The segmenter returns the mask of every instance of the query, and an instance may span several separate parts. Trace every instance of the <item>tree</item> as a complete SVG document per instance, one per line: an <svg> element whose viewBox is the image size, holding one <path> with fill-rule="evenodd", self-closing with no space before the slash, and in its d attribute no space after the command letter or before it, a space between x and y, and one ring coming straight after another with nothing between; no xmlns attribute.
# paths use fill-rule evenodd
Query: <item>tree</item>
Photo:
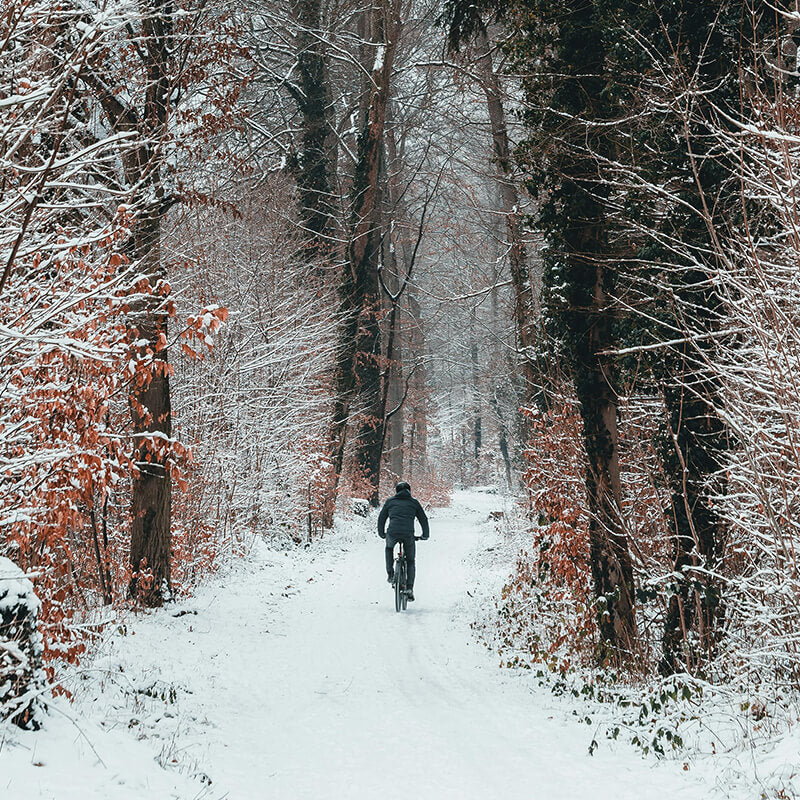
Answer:
<svg viewBox="0 0 800 800"><path fill-rule="evenodd" d="M300 152L296 154L292 168L296 175L299 193L300 215L306 235L306 252L308 260L313 263L321 259L328 261L334 248L333 230L339 204L334 193L335 149L332 96L327 59L326 44L322 30L323 9L320 0L295 0L292 6L293 21L296 26L295 36L299 84L296 88L289 79L285 84L296 101L302 117Z"/></svg>
<svg viewBox="0 0 800 800"><path fill-rule="evenodd" d="M505 221L507 254L514 294L514 321L518 347L521 358L521 371L524 387L521 399L523 405L531 406L536 384L531 357L534 349L534 333L537 313L529 261L528 248L525 238L517 178L514 174L506 115L500 81L492 60L492 49L487 30L482 20L478 18L474 35L474 55L481 87L485 95L490 126L500 200L499 209Z"/></svg>
<svg viewBox="0 0 800 800"><path fill-rule="evenodd" d="M178 5L171 0L143 0L135 14L127 18L118 52L99 48L89 60L81 79L103 113L108 128L127 142L119 155L119 169L112 174L132 219L131 234L127 242L127 259L138 271L140 294L129 304L128 325L135 369L129 400L136 463L131 491L130 595L146 606L160 606L170 595L172 479L180 455L173 436L170 385L172 370L168 360L169 322L174 310L168 274L169 259L165 244L168 211L179 201L196 201L198 192L188 177L187 164L209 147L209 140L228 126L242 85L223 71L224 62L242 57L233 43L236 31L226 23L225 14L207 3L190 0ZM189 332L204 336L215 330L225 313L216 308L199 316Z"/></svg>
<svg viewBox="0 0 800 800"><path fill-rule="evenodd" d="M136 23L140 26L139 43L134 49L135 61L125 65L133 71L131 78L138 79L139 94L134 104L119 98L112 87L107 63L98 58L90 61L85 78L105 112L112 131L136 137L136 146L122 154L123 183L133 190L131 198L135 219L129 244L129 259L137 264L151 292L132 305L130 323L138 360L148 366L136 376L130 402L136 451L132 496L131 564L132 574L129 592L145 605L158 606L170 595L171 480L168 454L172 431L169 379L170 369L167 358L168 311L167 300L169 292L162 249L163 219L173 199L167 196L162 175L168 129L178 82L173 15L175 10L171 0L147 0Z"/></svg>
<svg viewBox="0 0 800 800"><path fill-rule="evenodd" d="M377 271L381 240L379 215L381 186L380 182L384 127L389 96L391 70L400 31L399 5L393 0L386 0L370 9L368 16L374 55L366 99L352 186L347 256L338 287L340 310L343 319L337 339L337 349L333 381L335 396L329 434L332 469L327 505L332 509L343 464L348 419L352 401L358 388L359 372L362 392L367 391L367 409L379 392L376 377L379 373L378 358L380 353L376 302L379 298L377 283ZM375 464L371 457L360 460L360 466L367 471L365 477L372 489L374 503L377 493L379 464ZM368 437L378 436L375 420L370 420Z"/></svg>
<svg viewBox="0 0 800 800"><path fill-rule="evenodd" d="M608 353L617 344L612 305L616 274L614 262L620 255L611 238L610 191L599 165L614 154L609 131L621 114L609 91L604 20L596 3L568 2L515 2L510 11L519 32L508 46L519 72L524 73L525 121L529 136L519 149L516 157L531 171L526 183L540 201L534 222L544 235L545 316L550 335L560 343L563 362L572 376L581 411L586 462L586 484L590 515L589 542L602 658L633 652L637 640L633 570L622 511L617 420L617 374L613 357ZM482 30L483 22L474 9L454 4L450 7L451 41Z"/></svg>
<svg viewBox="0 0 800 800"><path fill-rule="evenodd" d="M119 33L130 20L130 5L114 3L95 13L79 4L11 3L0 25L0 45L9 56L1 66L2 84L10 89L0 142L0 208L0 254L3 264L1 305L5 324L0 339L2 386L0 458L3 464L1 548L27 569L38 572L48 656L74 660L82 649L81 635L70 624L71 611L95 593L106 605L119 597L117 556L127 536L127 513L120 514L116 496L125 497L132 466L124 408L131 380L148 366L140 365L127 322L129 308L150 296L129 256L133 217L116 170L137 149L136 131L110 129L89 86L103 53L116 53Z"/></svg>
<svg viewBox="0 0 800 800"><path fill-rule="evenodd" d="M619 4L609 25L620 31L614 54L617 89L628 107L647 109L630 130L629 168L608 165L609 181L621 186L626 198L621 203L629 239L636 244L627 288L629 315L626 334L630 345L646 340L651 389L660 393L665 411L660 455L671 497L666 511L674 557L663 637L662 672L697 671L713 657L724 615L721 579L725 561L726 522L717 509L728 484L724 466L733 443L724 419L721 383L711 367L725 323L716 278L726 258L720 243L745 217L739 188L740 154L719 147L714 131L726 128L751 105L742 71L758 59L756 42L769 39L777 21L775 8L753 3L747 24L742 24L742 3L717 1L691 4L666 3L657 9Z"/></svg>

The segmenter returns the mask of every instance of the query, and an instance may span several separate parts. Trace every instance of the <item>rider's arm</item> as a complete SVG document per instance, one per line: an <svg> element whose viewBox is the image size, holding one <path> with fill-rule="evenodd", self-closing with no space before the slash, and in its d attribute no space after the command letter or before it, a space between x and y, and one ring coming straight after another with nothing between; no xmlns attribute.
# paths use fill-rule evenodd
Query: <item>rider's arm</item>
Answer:
<svg viewBox="0 0 800 800"><path fill-rule="evenodd" d="M422 539L429 539L429 522L422 506L417 500L416 505L416 516L422 528Z"/></svg>
<svg viewBox="0 0 800 800"><path fill-rule="evenodd" d="M381 538L385 538L385 525L388 514L387 506L388 504L388 500L383 506L379 514L378 519L378 534Z"/></svg>

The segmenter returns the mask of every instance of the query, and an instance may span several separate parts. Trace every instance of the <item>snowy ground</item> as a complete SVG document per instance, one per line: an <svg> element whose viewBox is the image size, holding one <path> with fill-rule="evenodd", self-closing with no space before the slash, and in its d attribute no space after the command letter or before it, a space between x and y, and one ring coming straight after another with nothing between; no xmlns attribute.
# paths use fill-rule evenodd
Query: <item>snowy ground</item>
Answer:
<svg viewBox="0 0 800 800"><path fill-rule="evenodd" d="M626 745L604 745L590 757L591 730L570 716L570 706L515 675L498 670L495 658L476 642L470 628L478 603L503 575L476 571L474 555L498 544L487 513L502 506L502 498L488 494L459 493L452 507L432 515L432 541L418 544L417 600L404 615L395 613L382 562L382 548L368 521L349 524L315 548L285 553L257 546L248 562L212 581L189 603L129 621L105 643L95 663L82 669L75 705L57 702L43 731L35 734L0 729L0 798L11 800L142 800L271 800L383 799L390 800L569 800L586 797L598 800L759 796L752 791L736 795L719 790L710 764L693 764L685 771L680 762L644 759Z"/></svg>

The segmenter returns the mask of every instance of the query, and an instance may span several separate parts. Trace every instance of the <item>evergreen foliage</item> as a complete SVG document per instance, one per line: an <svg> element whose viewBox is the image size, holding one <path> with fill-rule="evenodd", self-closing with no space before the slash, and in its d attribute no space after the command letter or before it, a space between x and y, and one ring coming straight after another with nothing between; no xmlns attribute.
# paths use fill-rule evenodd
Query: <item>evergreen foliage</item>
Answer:
<svg viewBox="0 0 800 800"><path fill-rule="evenodd" d="M530 224L544 236L543 350L558 360L558 370L572 377L582 416L590 522L591 560L601 640L630 649L626 636L635 637L632 604L635 593L628 549L629 526L620 507L617 418L622 393L645 394L662 408L656 439L663 490L671 497L663 512L672 543L673 571L664 584L667 597L661 672L700 671L713 655L724 617L721 576L725 568L726 526L716 510L726 491L725 463L733 442L726 425L714 365L719 344L732 338L725 332L716 277L727 254L721 240L745 223L746 208L741 201L738 153L721 145L719 131L730 131L755 108L748 87L760 69L776 88L780 78L764 56L772 48L783 21L779 10L765 3L719 2L644 4L619 0L519 0L509 3L447 3L445 16L453 49L474 35L490 17L504 20L507 33L504 45L514 73L522 76L524 139L514 153L538 206ZM615 628L619 616L626 619L626 634Z"/></svg>

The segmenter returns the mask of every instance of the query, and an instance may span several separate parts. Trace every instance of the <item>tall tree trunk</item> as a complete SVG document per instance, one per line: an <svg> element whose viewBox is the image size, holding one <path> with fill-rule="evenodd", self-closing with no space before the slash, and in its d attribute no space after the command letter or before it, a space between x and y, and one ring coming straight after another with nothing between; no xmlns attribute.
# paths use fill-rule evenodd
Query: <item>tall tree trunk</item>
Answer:
<svg viewBox="0 0 800 800"><path fill-rule="evenodd" d="M473 453L476 463L480 456L482 445L481 395L479 390L480 378L479 374L478 347L474 329L474 319L470 319L469 333L470 358L472 389L472 417L473 439Z"/></svg>
<svg viewBox="0 0 800 800"><path fill-rule="evenodd" d="M474 44L481 84L486 99L496 165L501 211L505 220L506 236L506 247L514 294L514 317L517 345L522 361L522 374L524 381L522 402L527 405L531 404L535 388L535 382L531 353L534 343L535 298L532 287L528 253L523 234L519 193L512 175L508 130L499 80L493 66L488 35L481 25L476 34Z"/></svg>
<svg viewBox="0 0 800 800"><path fill-rule="evenodd" d="M376 43L364 123L360 134L353 182L347 262L342 271L339 288L340 308L344 320L338 330L334 376L335 399L328 436L331 465L323 523L330 527L343 464L349 413L356 390L356 362L361 338L358 334L362 316L367 307L370 290L370 281L374 279L380 241L380 231L376 218L380 198L379 185L383 134L388 100L391 69L400 28L398 13L393 0L386 0L383 4L370 8L375 36L370 40Z"/></svg>
<svg viewBox="0 0 800 800"><path fill-rule="evenodd" d="M170 560L171 554L171 480L168 468L168 441L171 436L170 371L166 351L168 320L165 297L159 283L166 277L162 256L162 222L171 201L165 196L161 173L173 84L173 3L169 0L150 0L142 3L142 44L137 48L146 85L143 108L137 109L124 98L117 96L89 62L81 77L95 93L115 130L135 135L136 144L123 150L121 160L127 184L132 189L131 206L135 216L129 248L130 257L156 292L134 302L129 322L139 359L150 363L146 375L135 377L130 393L136 469L132 482L132 519L130 561L132 576L129 588L130 595L148 607L161 605L171 592Z"/></svg>
<svg viewBox="0 0 800 800"><path fill-rule="evenodd" d="M633 569L621 514L621 491L617 418L618 414L615 373L611 358L601 355L615 345L610 329L605 270L602 264L587 259L593 249L602 260L602 250L593 246L600 243L596 240L591 245L585 244L580 255L573 254L574 263L583 274L590 296L586 305L579 299L579 305L572 308L572 335L585 345L579 347L575 364L576 388L583 421L583 435L587 460L586 483L590 514L590 559L598 610L597 617L602 643L608 643L615 651L632 652L636 640Z"/></svg>
<svg viewBox="0 0 800 800"><path fill-rule="evenodd" d="M388 445L389 469L398 480L403 477L404 459L404 411L401 405L404 393L402 363L402 349L399 341L401 337L400 320L399 315L395 323L396 328L395 335L396 340L393 363L388 366L389 372L388 378L389 382L388 401L389 411L396 410L388 420Z"/></svg>
<svg viewBox="0 0 800 800"><path fill-rule="evenodd" d="M302 116L302 147L295 165L295 171L299 192L300 214L305 232L306 245L304 250L307 261L318 266L329 260L334 247L331 229L336 207L333 189L333 166L331 162L333 131L331 116L332 101L326 57L320 35L322 11L322 0L294 0L292 8L294 18L298 26L295 38L300 89L292 92Z"/></svg>
<svg viewBox="0 0 800 800"><path fill-rule="evenodd" d="M386 278L390 291L396 294L400 289L400 269L407 275L412 267L412 246L408 224L408 216L404 202L400 180L404 170L404 165L398 151L394 127L390 126L385 130L386 174L386 196L384 206L384 263L391 266L390 274ZM404 412L403 350L401 316L394 307L389 317L387 336L387 377L389 381L385 413L392 413L387 422L389 469L398 480L403 476L404 460ZM397 235L393 237L391 228L396 222ZM391 103L386 115L391 112Z"/></svg>
<svg viewBox="0 0 800 800"><path fill-rule="evenodd" d="M145 605L160 606L171 593L171 483L164 440L171 438L171 409L169 385L169 368L165 346L167 339L167 315L163 308L165 298L156 294L135 322L140 340L145 340L154 357L149 384L135 387L131 398L132 418L136 443L136 458L139 471L134 477L132 489L131 594ZM133 244L136 257L144 266L143 270L154 289L165 276L161 250L161 225L167 208L161 176L159 148L163 147L171 104L172 33L174 8L171 0L150 0L147 13L143 19L147 83L141 128L149 140L155 143L148 164L140 163L138 172L147 176L141 198L144 210L137 221ZM149 573L146 583L136 576L146 564Z"/></svg>
<svg viewBox="0 0 800 800"><path fill-rule="evenodd" d="M382 351L382 298L377 269L381 242L378 236L375 248L368 263L364 264L366 284L365 309L361 316L355 365L357 391L361 407L361 424L355 444L355 466L369 502L374 508L379 505L380 470L385 431L386 394L383 387L388 377L383 374L388 367L384 363ZM380 222L376 219L376 229L380 230ZM380 210L379 203L376 207L376 215Z"/></svg>
<svg viewBox="0 0 800 800"><path fill-rule="evenodd" d="M600 165L602 157L611 157L613 145L597 122L615 119L618 112L608 95L603 23L595 4L574 1L560 19L563 27L550 69L563 73L543 122L545 135L557 135L555 165L558 171L543 216L549 226L548 276L552 285L564 284L551 297L553 317L558 317L562 326L560 334L567 353L581 410L586 468L585 481L589 510L590 561L596 598L601 660L624 658L634 650L637 637L632 563L621 511L616 362L609 354L617 345L613 321L613 290L616 278L616 259L609 242L608 184L604 182Z"/></svg>
<svg viewBox="0 0 800 800"><path fill-rule="evenodd" d="M171 404L166 344L168 321L167 313L151 307L164 299L157 297L149 305L134 313L130 322L136 327L136 338L144 344L138 348L140 357L147 358L147 351L154 352L149 381L133 389L130 403L135 441L135 459L137 470L132 481L132 519L130 561L133 575L129 589L131 595L144 605L159 606L171 593L170 554L171 544L171 479L168 471L165 441L171 438ZM135 256L154 285L163 277L160 254L161 218L156 212L153 216L140 217L134 229L133 246Z"/></svg>
<svg viewBox="0 0 800 800"><path fill-rule="evenodd" d="M386 334L386 356L383 412L384 418L384 450L389 456L389 469L398 481L403 476L403 444L404 430L403 423L404 415L403 408L404 400L401 316L395 303L390 303ZM396 295L400 289L400 284L396 254L398 249L405 269L409 266L406 262L407 248L404 242L398 240L396 248L391 237L391 231L385 226L383 254L384 264L389 264L391 268L390 274L385 277L389 290ZM398 203L391 201L395 195L390 178L387 182L389 205L384 216L388 220L393 212L399 216ZM387 154L391 154L388 142L392 137L387 130ZM387 164L387 173L391 173L391 166Z"/></svg>

